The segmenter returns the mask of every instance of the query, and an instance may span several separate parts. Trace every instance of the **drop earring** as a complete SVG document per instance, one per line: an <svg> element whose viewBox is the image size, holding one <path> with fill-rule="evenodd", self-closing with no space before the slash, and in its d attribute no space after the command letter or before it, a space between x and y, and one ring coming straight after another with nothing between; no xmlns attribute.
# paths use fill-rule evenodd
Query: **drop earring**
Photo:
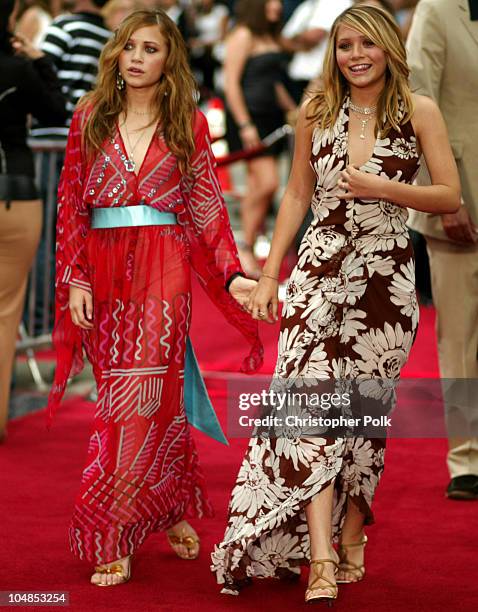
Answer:
<svg viewBox="0 0 478 612"><path fill-rule="evenodd" d="M121 91L123 90L125 86L125 82L120 72L118 72L116 79L116 86L119 91Z"/></svg>

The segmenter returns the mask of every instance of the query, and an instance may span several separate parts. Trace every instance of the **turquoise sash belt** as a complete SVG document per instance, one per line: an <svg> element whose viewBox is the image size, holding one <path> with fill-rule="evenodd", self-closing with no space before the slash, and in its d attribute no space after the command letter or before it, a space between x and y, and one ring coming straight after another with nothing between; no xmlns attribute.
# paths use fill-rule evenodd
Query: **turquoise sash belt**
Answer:
<svg viewBox="0 0 478 612"><path fill-rule="evenodd" d="M93 208L92 212L91 229L105 229L123 227L150 226L159 225L172 225L177 224L176 214L172 213L159 211L147 205L128 206L107 208Z"/></svg>
<svg viewBox="0 0 478 612"><path fill-rule="evenodd" d="M184 380L184 399L185 411L188 422L197 429L220 442L229 445L224 434L207 392L191 342L188 336L186 344ZM137 205L128 207L94 208L92 212L91 229L106 229L122 227L165 225L172 225L177 224L176 214L158 211L148 205Z"/></svg>

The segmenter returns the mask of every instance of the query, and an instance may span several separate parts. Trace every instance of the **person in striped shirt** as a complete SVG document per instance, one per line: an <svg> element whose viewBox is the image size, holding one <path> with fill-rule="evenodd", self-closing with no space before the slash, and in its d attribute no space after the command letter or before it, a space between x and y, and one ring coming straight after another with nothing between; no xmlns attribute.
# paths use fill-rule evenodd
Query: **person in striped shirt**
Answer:
<svg viewBox="0 0 478 612"><path fill-rule="evenodd" d="M65 97L68 116L66 124L54 127L47 127L37 126L32 131L32 136L43 139L60 138L66 138L73 113L79 99L86 93L92 89L96 81L99 56L111 33L107 28L101 15L101 8L105 5L107 0L75 0L72 13L58 16L49 27L44 41L42 45L42 51L52 58L57 70L57 74L62 86L62 91Z"/></svg>

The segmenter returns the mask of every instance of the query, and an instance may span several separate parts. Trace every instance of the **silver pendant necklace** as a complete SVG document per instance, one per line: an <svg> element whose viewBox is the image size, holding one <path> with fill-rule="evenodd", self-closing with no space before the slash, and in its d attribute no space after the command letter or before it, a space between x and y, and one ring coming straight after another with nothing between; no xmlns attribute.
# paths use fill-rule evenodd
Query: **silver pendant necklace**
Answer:
<svg viewBox="0 0 478 612"><path fill-rule="evenodd" d="M354 104L350 101L349 106L351 110L359 114L367 116L363 119L360 119L361 123L361 128L360 139L365 140L365 129L368 123L376 113L377 106L375 105L371 107L361 107Z"/></svg>

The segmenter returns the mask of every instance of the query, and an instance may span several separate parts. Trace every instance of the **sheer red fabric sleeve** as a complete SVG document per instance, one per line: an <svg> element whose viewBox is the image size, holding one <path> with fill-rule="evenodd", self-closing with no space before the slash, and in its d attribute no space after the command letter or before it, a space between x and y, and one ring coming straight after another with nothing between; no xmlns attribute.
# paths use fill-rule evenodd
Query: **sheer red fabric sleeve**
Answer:
<svg viewBox="0 0 478 612"><path fill-rule="evenodd" d="M80 372L83 367L83 355L81 329L72 323L69 308L69 286L73 285L91 292L91 288L88 278L85 251L85 239L90 226L90 213L82 198L82 189L85 173L85 161L82 153L81 130L86 115L86 111L76 111L73 116L69 132L64 163L59 182L56 236L55 323L53 333L53 343L56 354L56 367L54 381L49 397L47 413L47 427L50 428L54 414L63 396L68 378Z"/></svg>
<svg viewBox="0 0 478 612"><path fill-rule="evenodd" d="M263 347L258 336L258 324L239 305L230 295L225 287L228 280L234 273L242 271L225 203L222 194L216 170L216 162L211 148L209 132L206 117L197 110L194 129L196 148L192 160L192 176L183 178L183 196L185 204L185 210L178 215L178 220L184 227L190 244L191 254L191 264L197 275L200 283L211 299L231 324L235 326L249 342L251 348L248 356L243 360L241 371L251 373L257 371L263 362Z"/></svg>

